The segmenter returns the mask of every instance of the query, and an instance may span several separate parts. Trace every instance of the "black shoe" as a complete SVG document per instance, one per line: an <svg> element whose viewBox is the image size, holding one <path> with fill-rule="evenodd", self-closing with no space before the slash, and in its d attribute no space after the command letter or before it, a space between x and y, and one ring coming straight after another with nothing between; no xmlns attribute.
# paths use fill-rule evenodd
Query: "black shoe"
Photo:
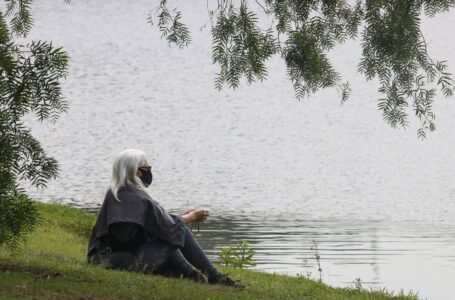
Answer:
<svg viewBox="0 0 455 300"><path fill-rule="evenodd" d="M224 274L219 274L214 277L210 278L209 279L209 283L212 284L218 284L227 286L241 289L245 289L247 287L246 286L236 281L234 281Z"/></svg>
<svg viewBox="0 0 455 300"><path fill-rule="evenodd" d="M202 274L199 272L195 270L193 270L190 274L184 275L183 274L183 278L191 280L195 282L202 283L206 283L208 282L206 277Z"/></svg>

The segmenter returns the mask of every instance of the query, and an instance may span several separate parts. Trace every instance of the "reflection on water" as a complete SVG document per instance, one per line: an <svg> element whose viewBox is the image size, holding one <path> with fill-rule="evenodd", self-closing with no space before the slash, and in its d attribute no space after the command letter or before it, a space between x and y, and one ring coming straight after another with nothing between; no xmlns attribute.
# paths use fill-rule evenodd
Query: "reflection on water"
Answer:
<svg viewBox="0 0 455 300"><path fill-rule="evenodd" d="M315 278L319 278L316 253L320 256L323 282L341 286L352 285L358 277L364 287L380 288L385 286L389 289L399 291L405 282L415 282L426 276L427 266L432 265L434 270L441 270L441 265L446 267L437 280L440 284L448 286L455 275L455 268L447 262L448 255L453 262L455 250L455 235L447 236L448 232L454 233L455 228L429 228L429 224L415 223L393 224L389 222L376 221L314 220L305 215L290 219L276 218L246 218L242 217L212 219L203 226L198 238L213 260L218 258L219 248L226 245L234 245L237 241L248 240L256 253L257 268L261 270L283 273L294 275L298 273ZM397 270L409 267L409 263L416 264L412 268L420 271L406 273L405 278ZM441 291L433 294L432 300L446 293Z"/></svg>

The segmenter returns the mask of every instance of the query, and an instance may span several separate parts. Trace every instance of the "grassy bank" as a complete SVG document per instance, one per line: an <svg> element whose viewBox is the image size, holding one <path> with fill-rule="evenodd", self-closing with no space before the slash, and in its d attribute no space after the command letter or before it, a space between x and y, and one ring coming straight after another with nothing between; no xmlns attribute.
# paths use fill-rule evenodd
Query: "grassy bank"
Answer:
<svg viewBox="0 0 455 300"><path fill-rule="evenodd" d="M202 299L338 299L418 299L414 296L394 295L384 292L374 292L352 288L335 288L301 277L293 277L249 271L221 268L249 287L245 291L219 286L204 285L180 279L168 279L163 277L109 270L88 265L85 261L88 237L95 220L94 216L73 208L62 206L37 203L42 219L40 225L30 237L27 243L13 253L5 249L0 249L0 299L7 299Z"/></svg>

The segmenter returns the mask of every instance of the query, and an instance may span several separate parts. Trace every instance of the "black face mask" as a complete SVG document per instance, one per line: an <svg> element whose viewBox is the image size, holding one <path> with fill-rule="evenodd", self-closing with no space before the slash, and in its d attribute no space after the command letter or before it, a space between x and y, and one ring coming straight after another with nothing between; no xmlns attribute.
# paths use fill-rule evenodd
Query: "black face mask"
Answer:
<svg viewBox="0 0 455 300"><path fill-rule="evenodd" d="M152 173L150 169L146 171L145 171L141 169L142 176L141 174L140 178L143 184L147 187L152 183L153 177Z"/></svg>

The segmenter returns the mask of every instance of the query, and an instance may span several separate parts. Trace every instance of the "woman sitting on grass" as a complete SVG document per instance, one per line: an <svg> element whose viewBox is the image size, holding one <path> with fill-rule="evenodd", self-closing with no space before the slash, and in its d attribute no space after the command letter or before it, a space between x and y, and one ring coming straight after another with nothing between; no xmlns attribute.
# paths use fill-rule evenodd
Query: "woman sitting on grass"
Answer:
<svg viewBox="0 0 455 300"><path fill-rule="evenodd" d="M88 255L88 262L96 264L104 263L110 268L157 274L172 277L183 277L199 282L207 282L211 284L220 284L240 288L246 287L241 284L220 273L212 264L186 225L196 221L201 221L208 217L208 210L193 210L180 217L170 213L161 207L159 203L150 197L146 190L152 181L151 167L147 160L146 156L141 150L129 149L120 153L114 161L112 179L101 208L89 242Z"/></svg>

